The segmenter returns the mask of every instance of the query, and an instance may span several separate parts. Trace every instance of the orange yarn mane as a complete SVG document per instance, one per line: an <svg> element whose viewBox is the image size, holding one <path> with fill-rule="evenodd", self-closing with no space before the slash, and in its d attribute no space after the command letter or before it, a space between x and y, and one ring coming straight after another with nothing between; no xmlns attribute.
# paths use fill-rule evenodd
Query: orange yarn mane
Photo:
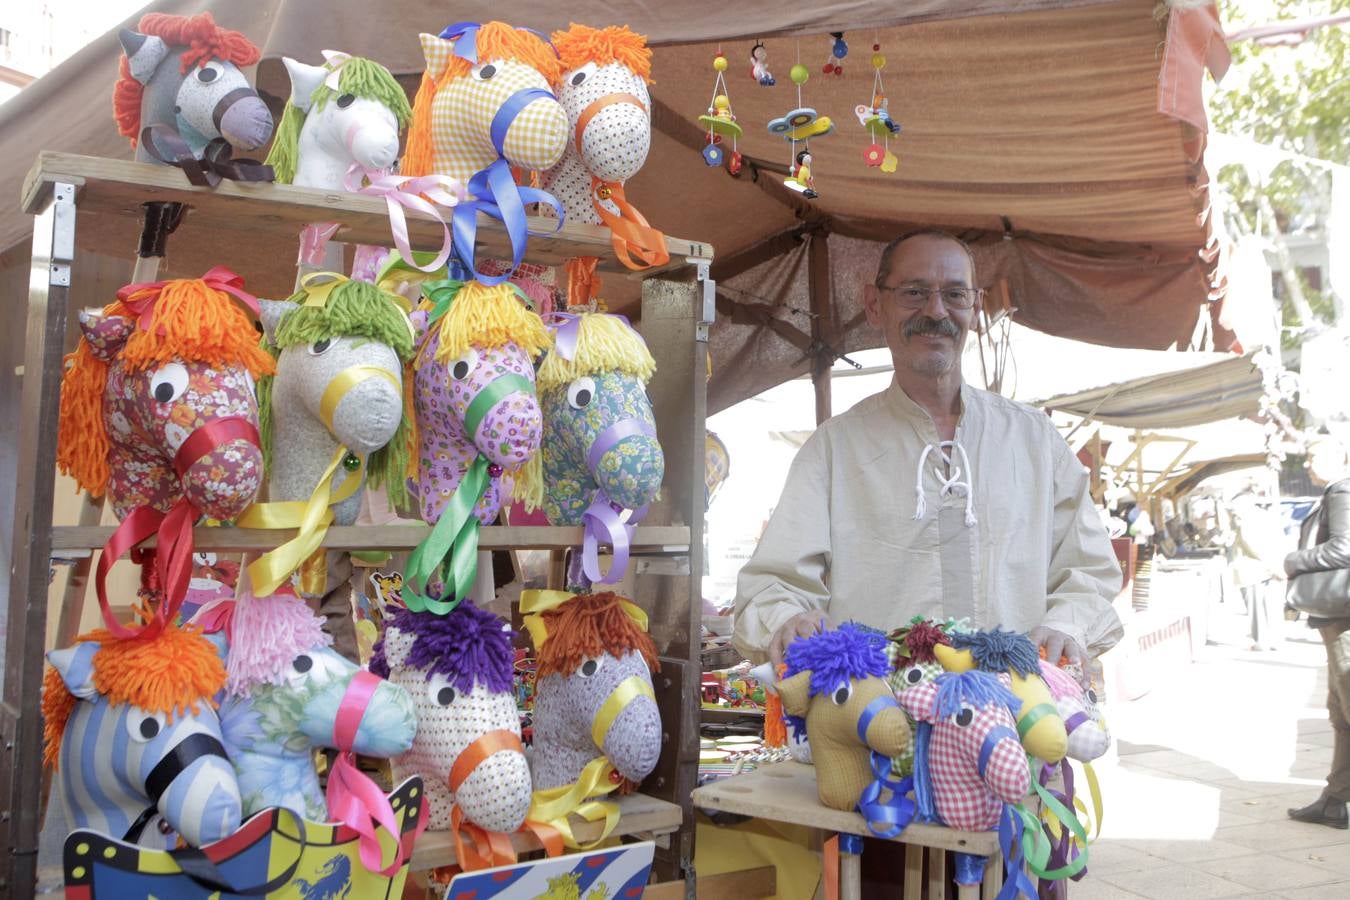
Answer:
<svg viewBox="0 0 1350 900"><path fill-rule="evenodd" d="M255 379L275 371L275 360L261 348L250 316L226 293L211 287L199 279L168 281L132 295L134 301L151 292L157 292L149 330L136 327L123 346L118 357L129 371L138 372L156 368L172 360L207 363L219 367L244 366ZM81 339L76 350L65 357L65 372L62 383L58 441L58 467L94 496L102 496L110 474L108 464L109 444L103 410L109 364L95 356L87 340ZM104 315L136 318L136 314L119 299L104 308Z"/></svg>
<svg viewBox="0 0 1350 900"><path fill-rule="evenodd" d="M567 31L556 31L550 36L561 58L563 71L570 71L590 61L602 66L617 62L650 83L652 52L646 42L646 36L634 32L625 26L610 26L600 29L572 23Z"/></svg>
<svg viewBox="0 0 1350 900"><path fill-rule="evenodd" d="M475 36L479 60L510 60L520 62L540 72L550 85L557 86L564 68L549 44L536 35L501 22L487 22L482 25ZM453 56L444 73L436 80L425 72L414 102L412 120L409 126L405 152L400 167L401 174L418 175L431 174L433 164L432 109L437 91L452 80L468 75L472 67L470 61Z"/></svg>
<svg viewBox="0 0 1350 900"><path fill-rule="evenodd" d="M225 29L216 25L210 11L191 17L176 16L160 13L151 13L142 17L137 27L138 32L160 38L172 47L186 47L181 56L180 72L185 74L193 67L206 60L220 59L241 67L255 64L260 57L260 50L241 33ZM141 126L140 117L144 86L131 75L128 57L123 53L120 59L118 80L113 91L114 116L121 134L130 139L132 147L136 146Z"/></svg>
<svg viewBox="0 0 1350 900"><path fill-rule="evenodd" d="M209 708L215 708L214 695L225 687L226 671L214 645L202 635L196 626L170 624L153 640L117 639L104 629L96 629L77 638L77 643L93 642L101 645L93 658L93 681L96 691L113 704L130 704L152 713L163 713L170 721L183 714L199 715L203 703ZM65 727L77 701L54 668L48 666L44 676L42 703L44 722L44 763L55 771Z"/></svg>
<svg viewBox="0 0 1350 900"><path fill-rule="evenodd" d="M589 595L578 595L556 608L542 613L548 636L538 651L537 678L556 672L566 676L579 668L584 659L608 653L617 657L633 650L641 653L651 671L660 671L654 644L649 634L638 626L621 608L618 595L611 592Z"/></svg>

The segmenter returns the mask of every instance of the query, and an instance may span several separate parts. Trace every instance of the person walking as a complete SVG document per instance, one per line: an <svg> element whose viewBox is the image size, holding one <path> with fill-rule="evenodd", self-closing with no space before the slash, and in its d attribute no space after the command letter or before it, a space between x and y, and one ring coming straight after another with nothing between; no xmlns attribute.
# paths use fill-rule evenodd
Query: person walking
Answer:
<svg viewBox="0 0 1350 900"><path fill-rule="evenodd" d="M1246 602L1252 651L1276 650L1273 609L1283 594L1286 577L1282 557L1283 534L1277 517L1266 502L1252 490L1245 490L1235 497L1231 510L1234 526L1232 570L1235 583L1241 590Z"/></svg>

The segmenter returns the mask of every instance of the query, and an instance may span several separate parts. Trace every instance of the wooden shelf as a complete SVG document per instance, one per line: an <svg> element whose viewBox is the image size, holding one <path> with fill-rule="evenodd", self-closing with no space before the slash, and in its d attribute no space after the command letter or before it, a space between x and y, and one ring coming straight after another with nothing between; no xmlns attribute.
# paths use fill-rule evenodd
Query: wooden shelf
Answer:
<svg viewBox="0 0 1350 900"><path fill-rule="evenodd" d="M682 821L682 809L677 805L642 794L636 793L619 798L620 819L611 836L639 835L648 836L668 834L678 830ZM454 844L450 833L441 831L427 831L419 839L414 848L411 864L413 870L427 869L457 863ZM580 843L597 839L602 831L603 822L590 823L573 820L573 833ZM532 833L518 832L510 837L518 853L535 851L543 849Z"/></svg>
<svg viewBox="0 0 1350 900"><path fill-rule="evenodd" d="M61 182L77 185L77 210L127 218L131 229L139 228L143 203L153 201L183 202L191 207L194 221L225 231L246 225L252 232L268 231L292 241L301 227L311 222L339 222L338 241L393 246L386 203L380 198L285 185L223 181L215 189L192 186L182 171L163 165L42 151L24 180L21 205L26 213L39 213L49 198L52 183ZM577 256L599 256L601 271L633 274L614 256L608 227L567 223L555 234L530 236L528 261L553 267ZM713 250L710 245L667 236L667 247L671 260L667 265L642 271L642 278L687 265L686 259L712 260ZM442 227L431 218L416 211L407 211L411 246L417 250L437 250L442 244ZM480 215L478 234L480 256L510 258L509 242L501 222ZM542 232L553 227L553 220L530 217L531 227Z"/></svg>
<svg viewBox="0 0 1350 900"><path fill-rule="evenodd" d="M380 551L404 551L415 547L431 530L428 525L334 526L328 529L321 546L337 550ZM558 549L580 546L584 540L581 526L485 526L480 531L479 548L483 550L505 550ZM194 530L194 546L199 551L223 552L273 549L294 536L294 529L277 530L198 526ZM690 531L687 526L638 526L630 552L639 555L679 555L689 553ZM67 551L90 551L102 548L115 529L111 526L53 526L52 531L52 555L68 557L76 555ZM155 546L153 536L140 546Z"/></svg>
<svg viewBox="0 0 1350 900"><path fill-rule="evenodd" d="M727 778L693 790L694 807L723 811L842 833L870 835L863 818L855 812L846 812L825 807L819 801L814 767L791 761L762 767L745 774ZM996 832L967 832L928 824L912 823L894 840L901 843L989 856L999 852Z"/></svg>

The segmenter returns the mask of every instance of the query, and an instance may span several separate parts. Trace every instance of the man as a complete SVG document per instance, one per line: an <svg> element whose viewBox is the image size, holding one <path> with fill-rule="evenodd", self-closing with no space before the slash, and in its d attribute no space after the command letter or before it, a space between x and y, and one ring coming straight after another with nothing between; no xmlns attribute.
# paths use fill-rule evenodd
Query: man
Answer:
<svg viewBox="0 0 1350 900"><path fill-rule="evenodd" d="M739 575L734 641L751 660L780 662L786 645L830 622L853 620L888 631L917 616L966 618L977 627L999 626L1030 634L1054 661L1063 655L1082 665L1117 643L1123 630L1111 604L1121 585L1120 570L1089 494L1086 472L1044 413L963 383L961 353L980 306L973 257L964 243L946 233L926 231L900 237L884 249L875 282L863 288L868 323L882 331L894 364L893 385L822 425L797 454L779 503L755 553Z"/></svg>

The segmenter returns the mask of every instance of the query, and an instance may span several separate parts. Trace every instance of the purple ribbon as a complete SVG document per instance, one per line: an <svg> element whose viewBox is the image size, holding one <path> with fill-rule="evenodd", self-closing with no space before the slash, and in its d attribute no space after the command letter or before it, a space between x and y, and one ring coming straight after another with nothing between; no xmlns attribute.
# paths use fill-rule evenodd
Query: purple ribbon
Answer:
<svg viewBox="0 0 1350 900"><path fill-rule="evenodd" d="M554 351L567 360L574 360L579 338L581 314L557 311L549 313L542 318L553 333L555 338ZM608 313L620 320L645 344L645 340L633 326L628 318L622 314Z"/></svg>
<svg viewBox="0 0 1350 900"><path fill-rule="evenodd" d="M587 456L587 467L594 476L597 472L603 456L615 448L626 438L637 436L655 437L656 433L652 425L642 420L634 418L626 418L614 423L601 431L589 449Z"/></svg>
<svg viewBox="0 0 1350 900"><path fill-rule="evenodd" d="M1056 766L1052 764L1044 764L1039 775L1040 784L1069 810L1074 810L1074 780L1073 771L1066 757L1059 765L1063 776L1064 791L1062 793L1049 787L1049 782L1052 777ZM1061 824L1059 838L1051 843L1050 855L1046 867L1049 871L1067 866L1081 855L1081 851L1073 845L1071 832L1067 825ZM1084 877L1087 871L1085 867L1070 876L1071 880L1078 881ZM1047 836L1050 836L1048 826L1046 826Z"/></svg>
<svg viewBox="0 0 1350 900"><path fill-rule="evenodd" d="M627 523L620 519L621 506L610 501L601 487L583 515L584 536L582 561L584 574L592 583L613 584L620 580L626 571L629 555L629 550L635 527L647 511L646 505L632 512ZM629 418L612 424L601 432L592 444L587 456L587 467L594 477L603 456L629 437L638 436L655 437L654 427L641 420ZM599 545L607 541L613 549L613 560L608 573L601 573L599 558Z"/></svg>
<svg viewBox="0 0 1350 900"><path fill-rule="evenodd" d="M454 41L453 55L476 65L479 61L476 43L477 34L481 27L481 22L462 21L447 26L440 32L439 38ZM516 31L525 31L538 37L547 44L558 55L557 49L546 35L533 29L522 27L516 27Z"/></svg>
<svg viewBox="0 0 1350 900"><path fill-rule="evenodd" d="M445 264L452 250L451 232L439 208L456 208L465 200L464 187L453 179L443 175L397 176L382 172L365 171L355 162L345 173L344 186L349 192L370 196L382 197L386 202L395 246L406 263L424 272L435 272ZM410 246L404 207L423 213L441 225L443 235L441 249L427 266L417 264Z"/></svg>

